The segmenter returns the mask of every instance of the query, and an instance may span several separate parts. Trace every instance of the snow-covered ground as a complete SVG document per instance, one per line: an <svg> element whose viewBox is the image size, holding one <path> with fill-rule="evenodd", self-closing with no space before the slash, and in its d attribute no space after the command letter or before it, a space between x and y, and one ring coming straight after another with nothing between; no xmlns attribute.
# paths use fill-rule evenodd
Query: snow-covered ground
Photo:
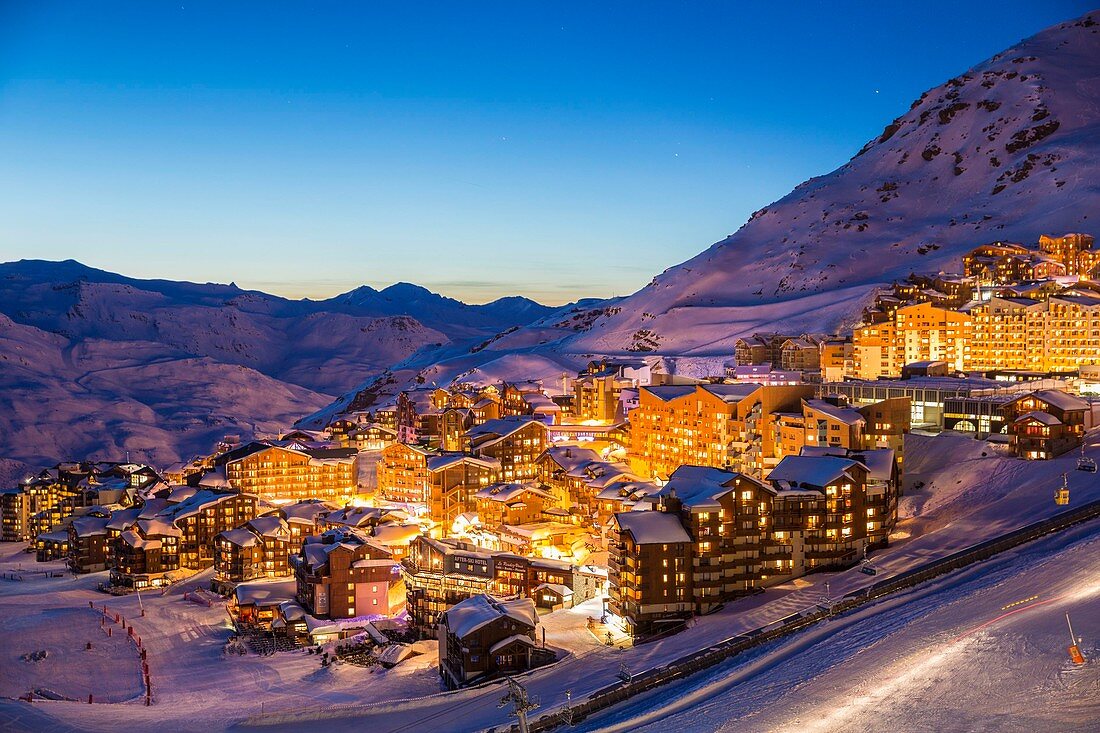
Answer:
<svg viewBox="0 0 1100 733"><path fill-rule="evenodd" d="M793 638L777 642L583 722L579 731L776 731L806 733L834 731L1096 731L1100 722L1100 522L1094 522L1028 545L856 613L831 620ZM1068 657L1067 611L1089 663L1079 668Z"/></svg>
<svg viewBox="0 0 1100 733"><path fill-rule="evenodd" d="M40 609L86 607L89 599L106 602L132 620L149 648L155 704L92 705L62 702L35 704L0 702L0 728L18 730L66 729L113 730L124 720L129 730L224 729L294 730L342 725L375 731L470 731L509 723L507 711L498 708L500 686L440 694L433 659L375 674L349 666L321 670L316 657L297 652L267 657L222 655L221 648L229 632L224 608L198 606L182 600L182 588L163 596L144 597L147 616L139 618L137 597L111 598L93 590L103 576L95 575L0 584L0 601L36 614ZM598 615L598 603L544 617L548 644L570 652L562 662L523 676L532 694L540 697L544 712L563 705L568 690L576 700L615 681L621 663L636 674L808 607L823 599L825 581L834 597L1059 511L1052 498L1063 471L1069 471L1072 506L1100 497L1100 482L1092 475L1074 471L1074 455L1047 462L1024 462L998 455L985 443L947 433L935 438L912 436L907 442L907 482L924 484L904 498L906 513L914 515L900 523L895 543L873 557L881 572L873 579L855 570L810 576L726 606L721 612L697 620L691 629L667 639L626 649L608 648L584 629L587 617ZM871 630L880 610L915 620L943 604L919 605L940 587L972 579L988 590L1005 573L1036 563L1066 542L1067 533L1048 540L1048 549L1032 553L1030 545L1017 552L1020 562L990 561L956 574L900 599L892 599L854 615L844 628L850 628L853 690L861 683L854 676L860 668L874 681L886 664L901 664L902 657L856 654L856 647L870 646L883 632ZM792 667L825 670L839 665L816 661L812 640L835 625L826 624L788 642L808 651ZM1100 543L1079 551L1097 565ZM1100 458L1100 435L1093 435L1088 453ZM1002 605L1034 593L1019 594L1013 585ZM659 691L662 702L678 696ZM806 685L811 674L790 683ZM852 697L875 694L870 687ZM791 685L778 681L769 684L785 689ZM787 724L777 718L767 725Z"/></svg>

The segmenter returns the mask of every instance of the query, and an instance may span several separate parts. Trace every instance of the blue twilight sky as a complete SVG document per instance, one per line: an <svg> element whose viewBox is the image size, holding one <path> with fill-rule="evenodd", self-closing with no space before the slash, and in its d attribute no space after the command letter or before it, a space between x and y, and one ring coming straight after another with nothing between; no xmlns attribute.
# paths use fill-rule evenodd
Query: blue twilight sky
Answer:
<svg viewBox="0 0 1100 733"><path fill-rule="evenodd" d="M65 2L0 0L0 259L72 259L133 276L228 282L294 297L326 297L359 285L410 281L474 303L517 292L554 304L584 296L624 295L738 228L752 211L780 197L806 178L835 169L924 91L1040 29L1090 10L1084 3L1052 0L973 2L468 2L434 3Z"/></svg>

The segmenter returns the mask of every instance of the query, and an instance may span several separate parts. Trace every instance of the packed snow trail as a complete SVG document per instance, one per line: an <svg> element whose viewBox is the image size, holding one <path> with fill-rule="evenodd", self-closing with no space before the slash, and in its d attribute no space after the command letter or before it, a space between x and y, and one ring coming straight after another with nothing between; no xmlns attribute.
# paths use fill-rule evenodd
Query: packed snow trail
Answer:
<svg viewBox="0 0 1100 733"><path fill-rule="evenodd" d="M1026 545L845 617L821 624L789 640L776 642L696 676L661 688L581 724L583 731L768 731L952 731L956 730L1095 731L1100 723L1100 659L1097 655L1100 619L1100 522L1095 521ZM1069 663L1064 615L1068 610L1078 620L1089 664L1079 669ZM1040 597L1017 606L1019 600Z"/></svg>

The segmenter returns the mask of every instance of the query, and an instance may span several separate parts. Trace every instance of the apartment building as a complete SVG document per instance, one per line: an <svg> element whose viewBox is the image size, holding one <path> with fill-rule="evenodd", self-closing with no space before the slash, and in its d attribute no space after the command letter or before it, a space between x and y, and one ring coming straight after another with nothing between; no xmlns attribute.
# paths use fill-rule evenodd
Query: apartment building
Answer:
<svg viewBox="0 0 1100 733"><path fill-rule="evenodd" d="M356 530L328 530L321 535L307 538L300 551L290 559L297 585L297 599L312 615L322 618L340 619L371 615L391 616L401 610L400 586L401 579L399 565L387 549Z"/></svg>
<svg viewBox="0 0 1100 733"><path fill-rule="evenodd" d="M473 428L466 433L463 440L465 452L484 461L499 463L499 480L503 482L519 482L537 478L538 472L536 461L548 445L548 431L545 423L529 418L520 416L489 421Z"/></svg>
<svg viewBox="0 0 1100 733"><path fill-rule="evenodd" d="M785 456L764 481L740 473L702 466L682 466L656 495L646 499L656 505L654 511L636 510L615 514L609 566L611 589L609 611L629 634L645 636L676 628L692 615L707 612L725 601L815 570L844 567L857 562L872 542L883 542L896 517L896 474L891 450L864 457L876 464L874 482L869 482L870 469L855 456L816 455Z"/></svg>
<svg viewBox="0 0 1100 733"><path fill-rule="evenodd" d="M1025 370L1039 372L1071 372L1090 365L1100 364L1100 296L1081 290L1052 294L1041 300L1029 298L993 296L989 301L972 307L973 335L967 367L974 370Z"/></svg>
<svg viewBox="0 0 1100 733"><path fill-rule="evenodd" d="M237 528L220 532L214 539L213 588L225 592L238 583L260 578L284 577L290 575L289 555L297 549L292 545L289 525L280 515L275 514L252 518Z"/></svg>
<svg viewBox="0 0 1100 733"><path fill-rule="evenodd" d="M892 321L864 324L853 331L853 376L864 379L872 379L882 376L898 376L906 364L923 361L944 361L953 369L961 371L967 367L973 332L973 324L969 313L939 307L926 302L897 308Z"/></svg>
<svg viewBox="0 0 1100 733"><path fill-rule="evenodd" d="M358 476L357 451L353 448L318 448L292 442L285 445L253 443L217 459L216 463L223 466L229 483L234 489L254 494L265 501L276 503L313 499L340 501L356 493Z"/></svg>
<svg viewBox="0 0 1100 733"><path fill-rule="evenodd" d="M641 387L638 407L630 413L631 435L630 466L638 476L666 478L681 465L697 465L732 468L756 475L764 475L779 460L777 413L797 411L801 399L813 397L815 388L811 385L702 384Z"/></svg>
<svg viewBox="0 0 1100 733"><path fill-rule="evenodd" d="M377 488L382 497L392 501L419 503L425 503L428 477L428 457L437 456L438 452L424 445L401 443L395 443L384 448L376 464Z"/></svg>
<svg viewBox="0 0 1100 733"><path fill-rule="evenodd" d="M1039 250L1062 265L1064 269L1064 274L1072 276L1089 277L1095 276L1097 267L1100 266L1100 251L1094 250L1095 239L1092 235L1081 233L1070 233L1060 236L1041 235L1038 244Z"/></svg>

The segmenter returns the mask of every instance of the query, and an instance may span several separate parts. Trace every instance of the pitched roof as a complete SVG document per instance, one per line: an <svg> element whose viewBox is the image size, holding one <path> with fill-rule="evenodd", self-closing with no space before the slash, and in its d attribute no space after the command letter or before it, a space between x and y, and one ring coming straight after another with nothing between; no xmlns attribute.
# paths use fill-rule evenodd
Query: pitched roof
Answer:
<svg viewBox="0 0 1100 733"><path fill-rule="evenodd" d="M1013 423L1020 423L1030 421L1035 421L1048 426L1060 425L1063 423L1051 414L1038 411L1031 411L1017 418Z"/></svg>
<svg viewBox="0 0 1100 733"><path fill-rule="evenodd" d="M630 533L636 543L641 544L662 544L687 543L692 542L677 516L663 511L643 511L618 513L613 516L621 531Z"/></svg>
<svg viewBox="0 0 1100 733"><path fill-rule="evenodd" d="M784 457L768 476L768 480L780 488L822 488L845 477L851 478L851 469L859 464L853 460L832 456L789 455Z"/></svg>
<svg viewBox="0 0 1100 733"><path fill-rule="evenodd" d="M728 484L738 477L737 473L717 468L701 466L684 465L677 468L670 476L668 481L657 496L669 496L674 492L676 497L687 507L718 506L717 498L733 489Z"/></svg>
<svg viewBox="0 0 1100 733"><path fill-rule="evenodd" d="M449 631L460 638L464 638L478 629L499 619L510 619L533 629L537 626L538 619L534 601L526 597L508 601L501 601L484 594L479 594L460 602L445 612L444 619Z"/></svg>

